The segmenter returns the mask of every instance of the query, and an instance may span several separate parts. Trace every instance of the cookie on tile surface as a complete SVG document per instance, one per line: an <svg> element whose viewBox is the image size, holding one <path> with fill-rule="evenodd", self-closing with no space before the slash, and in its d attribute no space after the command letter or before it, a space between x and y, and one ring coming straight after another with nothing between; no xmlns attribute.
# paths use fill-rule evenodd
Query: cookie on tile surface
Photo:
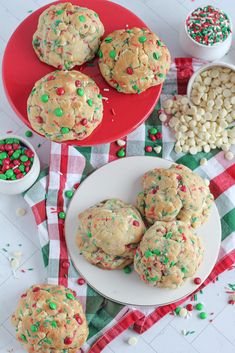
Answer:
<svg viewBox="0 0 235 353"><path fill-rule="evenodd" d="M122 268L133 262L134 252L145 231L145 227L139 212L131 205L125 203L118 199L109 199L93 206L79 214L79 227L77 235L77 244L83 255L87 261L101 268L110 270Z"/></svg>
<svg viewBox="0 0 235 353"><path fill-rule="evenodd" d="M37 352L46 353L76 353L86 340L88 335L88 328L85 316L81 305L77 298L75 293L70 289L61 286L44 284L34 285L27 290L24 294L22 294L15 312L12 316L12 323L16 329L16 337L29 353Z"/></svg>
<svg viewBox="0 0 235 353"><path fill-rule="evenodd" d="M168 169L162 169L162 168L151 170L144 175L142 181L143 191L138 195L137 200L138 209L150 224L152 224L156 221L171 221L175 219L190 223L195 228L202 224L207 220L213 201L213 196L210 192L209 188L201 177L183 165L178 164L174 164Z"/></svg>
<svg viewBox="0 0 235 353"><path fill-rule="evenodd" d="M90 135L97 126L101 123L103 115L103 108L102 97L98 87L94 81L86 75L78 71L73 70L71 71L55 71L45 76L35 83L35 85L28 99L27 104L28 118L34 130L51 140L55 141L78 140L84 139Z"/></svg>
<svg viewBox="0 0 235 353"><path fill-rule="evenodd" d="M100 43L100 39L104 32L104 28L97 14L92 10L78 6L73 5L70 3L60 3L49 7L40 15L37 29L33 37L33 47L40 60L56 68L69 70L76 65L80 65L87 61L92 59L97 51Z"/></svg>
<svg viewBox="0 0 235 353"><path fill-rule="evenodd" d="M102 42L98 53L99 55L99 67L102 75L109 84L120 92L127 93L139 93L151 87L164 82L167 73L170 67L170 54L167 48L158 37L156 34L145 28L136 28L117 30L109 34Z"/></svg>
<svg viewBox="0 0 235 353"><path fill-rule="evenodd" d="M148 284L157 287L172 288L176 288L182 285L185 279L193 276L196 272L199 266L202 261L204 252L202 244L199 237L194 234L193 229L190 225L180 221L175 221L171 222L157 222L147 230L138 247L134 259L134 266L141 279Z"/></svg>

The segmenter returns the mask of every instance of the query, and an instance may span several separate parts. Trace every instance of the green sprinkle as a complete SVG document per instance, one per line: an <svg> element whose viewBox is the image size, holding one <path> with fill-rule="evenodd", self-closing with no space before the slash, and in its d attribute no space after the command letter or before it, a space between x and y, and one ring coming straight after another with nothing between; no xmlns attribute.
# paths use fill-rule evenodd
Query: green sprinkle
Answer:
<svg viewBox="0 0 235 353"><path fill-rule="evenodd" d="M160 56L160 54L156 52L153 53L153 57L155 60L159 60Z"/></svg>
<svg viewBox="0 0 235 353"><path fill-rule="evenodd" d="M159 40L157 40L158 47L159 46L163 46L163 43Z"/></svg>
<svg viewBox="0 0 235 353"><path fill-rule="evenodd" d="M187 273L188 272L187 268L183 267L182 266L181 270L183 273Z"/></svg>
<svg viewBox="0 0 235 353"><path fill-rule="evenodd" d="M88 232L87 235L90 239L92 237L92 233L90 232Z"/></svg>
<svg viewBox="0 0 235 353"><path fill-rule="evenodd" d="M70 129L67 127L62 127L60 131L61 131L62 134L66 134L70 132Z"/></svg>
<svg viewBox="0 0 235 353"><path fill-rule="evenodd" d="M204 307L202 303L197 303L199 304L196 304L195 308L197 309L195 310L201 311Z"/></svg>
<svg viewBox="0 0 235 353"><path fill-rule="evenodd" d="M50 309L55 310L57 307L56 303L52 302L50 302L49 305Z"/></svg>
<svg viewBox="0 0 235 353"><path fill-rule="evenodd" d="M63 110L62 109L58 107L58 109L57 107L54 111L54 114L58 117L64 116L63 115Z"/></svg>
<svg viewBox="0 0 235 353"><path fill-rule="evenodd" d="M66 190L65 192L65 196L70 199L73 197L74 193L72 190Z"/></svg>
<svg viewBox="0 0 235 353"><path fill-rule="evenodd" d="M112 42L113 38L112 40L112 37L107 37L106 39L105 37L105 42L108 43Z"/></svg>
<svg viewBox="0 0 235 353"><path fill-rule="evenodd" d="M169 260L166 256L162 262L163 264L167 264L169 261Z"/></svg>
<svg viewBox="0 0 235 353"><path fill-rule="evenodd" d="M84 94L84 89L83 88L79 88L77 89L77 93L79 96L83 96Z"/></svg>
<svg viewBox="0 0 235 353"><path fill-rule="evenodd" d="M28 342L26 336L23 334L21 334L20 338L21 336L21 338L24 342Z"/></svg>
<svg viewBox="0 0 235 353"><path fill-rule="evenodd" d="M170 239L172 236L173 235L172 232L167 232L164 236L166 239Z"/></svg>
<svg viewBox="0 0 235 353"><path fill-rule="evenodd" d="M32 131L28 130L25 132L25 136L28 137L32 137L33 135Z"/></svg>
<svg viewBox="0 0 235 353"><path fill-rule="evenodd" d="M85 16L82 15L80 16L79 17L80 22L85 22L86 20Z"/></svg>
<svg viewBox="0 0 235 353"><path fill-rule="evenodd" d="M181 307L177 307L174 311L175 311L176 315L179 315L179 313L181 309Z"/></svg>
<svg viewBox="0 0 235 353"><path fill-rule="evenodd" d="M123 269L124 273L128 274L132 272L132 268L129 266L125 266Z"/></svg>
<svg viewBox="0 0 235 353"><path fill-rule="evenodd" d="M32 332L37 332L38 330L38 329L37 325L31 325L30 328Z"/></svg>
<svg viewBox="0 0 235 353"><path fill-rule="evenodd" d="M40 100L44 103L48 102L49 98L50 97L46 94L43 94L40 99L42 99Z"/></svg>
<svg viewBox="0 0 235 353"><path fill-rule="evenodd" d="M51 325L53 328L57 328L57 324L56 321L53 320L51 323Z"/></svg>
<svg viewBox="0 0 235 353"><path fill-rule="evenodd" d="M103 54L101 50L99 50L98 53L99 58L103 58Z"/></svg>
<svg viewBox="0 0 235 353"><path fill-rule="evenodd" d="M2 180L6 180L7 178L5 174L0 174L0 179Z"/></svg>
<svg viewBox="0 0 235 353"><path fill-rule="evenodd" d="M164 78L166 76L164 74L160 73L158 73L158 77L160 78Z"/></svg>
<svg viewBox="0 0 235 353"><path fill-rule="evenodd" d="M176 263L176 261L172 261L170 264L170 267L173 267Z"/></svg>
<svg viewBox="0 0 235 353"><path fill-rule="evenodd" d="M61 212L63 211L59 212L58 217L61 219L65 219L66 215L65 212Z"/></svg>
<svg viewBox="0 0 235 353"><path fill-rule="evenodd" d="M34 87L31 92L32 97L36 92L36 88Z"/></svg>
<svg viewBox="0 0 235 353"><path fill-rule="evenodd" d="M145 250L145 257L148 258L152 256L153 254L151 250L147 250L146 252Z"/></svg>
<svg viewBox="0 0 235 353"><path fill-rule="evenodd" d="M98 94L97 97L100 99L102 99L102 94Z"/></svg>
<svg viewBox="0 0 235 353"><path fill-rule="evenodd" d="M109 54L110 58L114 59L116 56L116 51L114 50L110 51Z"/></svg>
<svg viewBox="0 0 235 353"><path fill-rule="evenodd" d="M155 249L151 252L156 255L160 255L161 253L162 252L158 249Z"/></svg>
<svg viewBox="0 0 235 353"><path fill-rule="evenodd" d="M93 103L92 99L89 99L88 98L87 103L91 108L93 104Z"/></svg>
<svg viewBox="0 0 235 353"><path fill-rule="evenodd" d="M52 344L52 340L48 338L44 338L43 341L44 343L48 344Z"/></svg>
<svg viewBox="0 0 235 353"><path fill-rule="evenodd" d="M66 297L71 300L74 300L75 299L73 295L70 293L66 293Z"/></svg>
<svg viewBox="0 0 235 353"><path fill-rule="evenodd" d="M152 281L158 281L159 277L158 279L158 276L154 276L156 277L151 277L147 280Z"/></svg>
<svg viewBox="0 0 235 353"><path fill-rule="evenodd" d="M199 219L197 217L192 217L192 223L194 223Z"/></svg>
<svg viewBox="0 0 235 353"><path fill-rule="evenodd" d="M94 16L98 18L100 16L96 13L94 13Z"/></svg>
<svg viewBox="0 0 235 353"><path fill-rule="evenodd" d="M132 87L135 91L139 91L139 87L137 85L133 85Z"/></svg>
<svg viewBox="0 0 235 353"><path fill-rule="evenodd" d="M56 15L60 15L65 11L61 9L61 10L56 11Z"/></svg>
<svg viewBox="0 0 235 353"><path fill-rule="evenodd" d="M206 312L201 312L199 315L200 319L206 319L208 315L207 314Z"/></svg>
<svg viewBox="0 0 235 353"><path fill-rule="evenodd" d="M139 36L139 41L140 43L144 43L147 39L146 36L141 36L140 38Z"/></svg>

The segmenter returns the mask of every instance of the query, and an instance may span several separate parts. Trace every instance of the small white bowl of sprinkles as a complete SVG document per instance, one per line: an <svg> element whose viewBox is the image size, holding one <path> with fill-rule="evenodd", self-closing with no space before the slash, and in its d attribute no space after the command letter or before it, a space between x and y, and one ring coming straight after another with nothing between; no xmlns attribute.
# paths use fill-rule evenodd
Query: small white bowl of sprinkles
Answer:
<svg viewBox="0 0 235 353"><path fill-rule="evenodd" d="M212 61L220 59L229 51L232 43L232 22L228 15L223 11L210 5L203 7L198 7L188 15L185 22L180 31L180 43L184 51L193 57L200 58L206 60Z"/></svg>

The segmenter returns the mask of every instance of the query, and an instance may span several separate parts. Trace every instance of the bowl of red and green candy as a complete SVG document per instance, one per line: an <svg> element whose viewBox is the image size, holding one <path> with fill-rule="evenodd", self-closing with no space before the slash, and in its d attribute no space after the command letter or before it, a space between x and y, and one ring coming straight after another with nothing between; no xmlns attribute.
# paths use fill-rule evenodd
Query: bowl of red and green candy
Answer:
<svg viewBox="0 0 235 353"><path fill-rule="evenodd" d="M21 137L17 136L8 135L0 137L0 193L8 194L10 195L19 194L25 191L32 186L37 179L40 171L40 164L39 159L32 145L28 141Z"/></svg>

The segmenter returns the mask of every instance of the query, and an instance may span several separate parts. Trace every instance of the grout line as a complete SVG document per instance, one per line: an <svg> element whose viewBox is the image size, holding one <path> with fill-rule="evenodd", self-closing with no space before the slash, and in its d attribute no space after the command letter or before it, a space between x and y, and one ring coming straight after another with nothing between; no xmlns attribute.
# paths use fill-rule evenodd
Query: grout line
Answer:
<svg viewBox="0 0 235 353"><path fill-rule="evenodd" d="M147 0L147 3L145 3L145 6L150 10L153 12L154 12L154 14L160 18L161 18L161 20L167 24L174 32L179 33L179 29L177 29L171 25L171 24L167 22L165 18L160 15L158 14L160 13L155 12L155 9L154 9L150 6L148 4L150 0ZM179 4L181 5L180 2Z"/></svg>
<svg viewBox="0 0 235 353"><path fill-rule="evenodd" d="M10 14L10 15L20 22L21 22L21 19L19 18L13 13L3 4L0 5L5 9L5 12ZM12 34L14 32L13 30Z"/></svg>
<svg viewBox="0 0 235 353"><path fill-rule="evenodd" d="M150 345L157 336L161 334L162 331L166 329L167 326L171 324L171 323L174 319L173 315L172 318L162 329L150 342L148 342L144 341ZM143 338L144 340L144 337Z"/></svg>
<svg viewBox="0 0 235 353"><path fill-rule="evenodd" d="M174 328L174 331L176 331L178 335L182 336L183 339L197 352L200 353L192 344L192 340L190 343L185 337L185 336L180 334L174 326L170 325L173 330ZM203 333L204 328L202 331Z"/></svg>
<svg viewBox="0 0 235 353"><path fill-rule="evenodd" d="M219 331L215 325L214 326L212 322L212 324L214 329L220 334L229 342L234 346L235 346L235 344L232 340L231 342L230 339L229 339L220 331Z"/></svg>

